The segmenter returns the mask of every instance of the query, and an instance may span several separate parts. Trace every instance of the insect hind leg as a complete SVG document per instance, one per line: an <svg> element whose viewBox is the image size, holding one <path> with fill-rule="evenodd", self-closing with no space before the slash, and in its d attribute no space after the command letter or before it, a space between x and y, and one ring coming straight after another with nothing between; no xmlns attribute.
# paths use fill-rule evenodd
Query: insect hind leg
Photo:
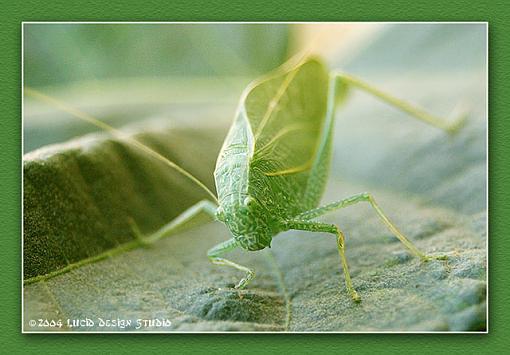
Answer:
<svg viewBox="0 0 510 355"><path fill-rule="evenodd" d="M409 239L405 237L393 223L389 219L376 202L371 194L364 192L336 202L331 203L321 207L307 211L297 216L300 219L307 220L315 218L335 210L339 209L361 202L369 202L372 207L382 221L388 228L404 245L412 254L418 257L425 262L433 259L442 260L447 260L447 256L429 256L420 251Z"/></svg>
<svg viewBox="0 0 510 355"><path fill-rule="evenodd" d="M238 247L238 243L232 238L215 246L209 250L207 254L210 260L213 264L230 266L242 271L246 272L246 276L234 287L238 289L243 289L255 276L254 271L246 267L221 257L220 256L225 253L229 252Z"/></svg>
<svg viewBox="0 0 510 355"><path fill-rule="evenodd" d="M335 72L332 77L336 80L337 85L345 85L345 89L352 87L362 90L368 93L394 107L430 125L443 130L451 134L457 133L463 126L468 115L467 109L458 109L453 111L457 114L453 121L444 119L444 118L433 115L420 108L405 101L397 98L351 75L345 73ZM346 90L340 90L338 95L344 95L345 97Z"/></svg>

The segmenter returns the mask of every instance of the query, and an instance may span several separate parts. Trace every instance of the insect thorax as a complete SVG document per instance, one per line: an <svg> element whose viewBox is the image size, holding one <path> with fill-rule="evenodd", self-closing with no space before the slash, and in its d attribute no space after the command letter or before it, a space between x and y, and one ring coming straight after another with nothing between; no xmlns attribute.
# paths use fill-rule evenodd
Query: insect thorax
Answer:
<svg viewBox="0 0 510 355"><path fill-rule="evenodd" d="M220 206L217 215L218 219L223 222L228 227L234 238L242 248L253 251L263 249L270 246L273 236L279 232L278 224L271 215L266 212L260 204L251 197L248 196L238 203L234 203L230 205Z"/></svg>

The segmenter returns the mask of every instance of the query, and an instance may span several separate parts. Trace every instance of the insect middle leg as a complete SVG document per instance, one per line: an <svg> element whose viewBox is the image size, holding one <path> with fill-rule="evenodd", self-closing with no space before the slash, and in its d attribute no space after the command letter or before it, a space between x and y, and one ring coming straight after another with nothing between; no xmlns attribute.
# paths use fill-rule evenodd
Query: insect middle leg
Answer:
<svg viewBox="0 0 510 355"><path fill-rule="evenodd" d="M343 232L336 226L337 225L318 222L302 220L293 220L291 221L286 221L286 227L289 229L300 230L312 232L321 232L334 234L337 239L337 246L341 261L344 274L346 287L352 298L355 302L359 302L361 299L359 295L353 287L345 254L345 240Z"/></svg>
<svg viewBox="0 0 510 355"><path fill-rule="evenodd" d="M246 272L246 276L234 287L240 289L244 288L255 276L254 271L244 266L238 264L229 260L219 257L223 254L233 250L238 247L237 242L232 238L215 246L208 251L208 256L210 261L215 264L222 265L230 266L242 271Z"/></svg>
<svg viewBox="0 0 510 355"><path fill-rule="evenodd" d="M318 208L307 211L297 216L296 219L307 220L315 218L335 210L340 209L359 202L369 202L372 207L383 222L390 230L404 245L412 254L418 257L423 261L428 261L433 259L446 260L447 256L427 256L416 247L409 239L404 236L388 218L375 201L371 194L365 192L347 198L340 201L334 202Z"/></svg>

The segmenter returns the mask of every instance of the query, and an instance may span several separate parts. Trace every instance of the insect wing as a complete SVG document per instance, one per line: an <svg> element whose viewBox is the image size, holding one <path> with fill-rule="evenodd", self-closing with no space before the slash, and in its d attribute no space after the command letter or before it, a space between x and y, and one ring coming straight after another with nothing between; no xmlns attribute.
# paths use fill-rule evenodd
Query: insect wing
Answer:
<svg viewBox="0 0 510 355"><path fill-rule="evenodd" d="M291 214L300 209L300 202L306 190L312 166L315 160L320 142L326 115L329 76L325 67L318 59L308 58L296 64L287 63L270 74L252 83L246 90L241 101L235 121L228 134L218 159L215 175L219 199L241 192L240 198L247 193L255 197L271 210L281 215Z"/></svg>
<svg viewBox="0 0 510 355"><path fill-rule="evenodd" d="M218 157L214 174L218 198L220 205L227 199L239 199L247 195L248 187L248 182L249 162L253 154L253 135L243 107L241 105L240 108L224 142Z"/></svg>

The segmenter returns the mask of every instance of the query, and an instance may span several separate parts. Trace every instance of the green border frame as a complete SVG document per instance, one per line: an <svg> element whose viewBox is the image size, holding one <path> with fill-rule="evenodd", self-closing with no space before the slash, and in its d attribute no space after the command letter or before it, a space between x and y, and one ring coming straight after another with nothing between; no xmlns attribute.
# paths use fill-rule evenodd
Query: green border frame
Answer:
<svg viewBox="0 0 510 355"><path fill-rule="evenodd" d="M243 2L235 0L211 0L207 2L192 0L176 0L166 3L150 0L144 2L111 0L107 3L85 0L49 0L44 3L30 1L2 3L2 19L0 48L2 107L0 125L1 148L0 153L0 213L2 224L2 247L0 251L2 278L0 333L2 348L10 353L36 353L57 352L74 353L103 351L129 353L174 351L180 354L203 351L212 354L248 351L255 353L267 353L284 349L293 353L367 352L386 349L394 353L406 352L433 353L501 353L509 344L510 316L508 278L510 274L510 249L506 247L505 215L510 213L510 196L504 185L508 180L509 168L504 159L510 152L510 134L509 121L504 114L510 107L510 73L507 66L510 61L510 33L504 26L510 22L510 6L505 6L504 2L453 0L447 2L435 0L407 2L403 0L395 0L378 3L371 1L348 2L343 0L324 2L308 0ZM321 21L489 21L489 113L489 172L490 274L489 334L424 335L360 334L302 335L283 334L261 335L250 334L170 335L129 335L115 334L65 335L21 334L20 265L21 177L21 109L20 105L21 53L21 21L66 21L90 21Z"/></svg>

